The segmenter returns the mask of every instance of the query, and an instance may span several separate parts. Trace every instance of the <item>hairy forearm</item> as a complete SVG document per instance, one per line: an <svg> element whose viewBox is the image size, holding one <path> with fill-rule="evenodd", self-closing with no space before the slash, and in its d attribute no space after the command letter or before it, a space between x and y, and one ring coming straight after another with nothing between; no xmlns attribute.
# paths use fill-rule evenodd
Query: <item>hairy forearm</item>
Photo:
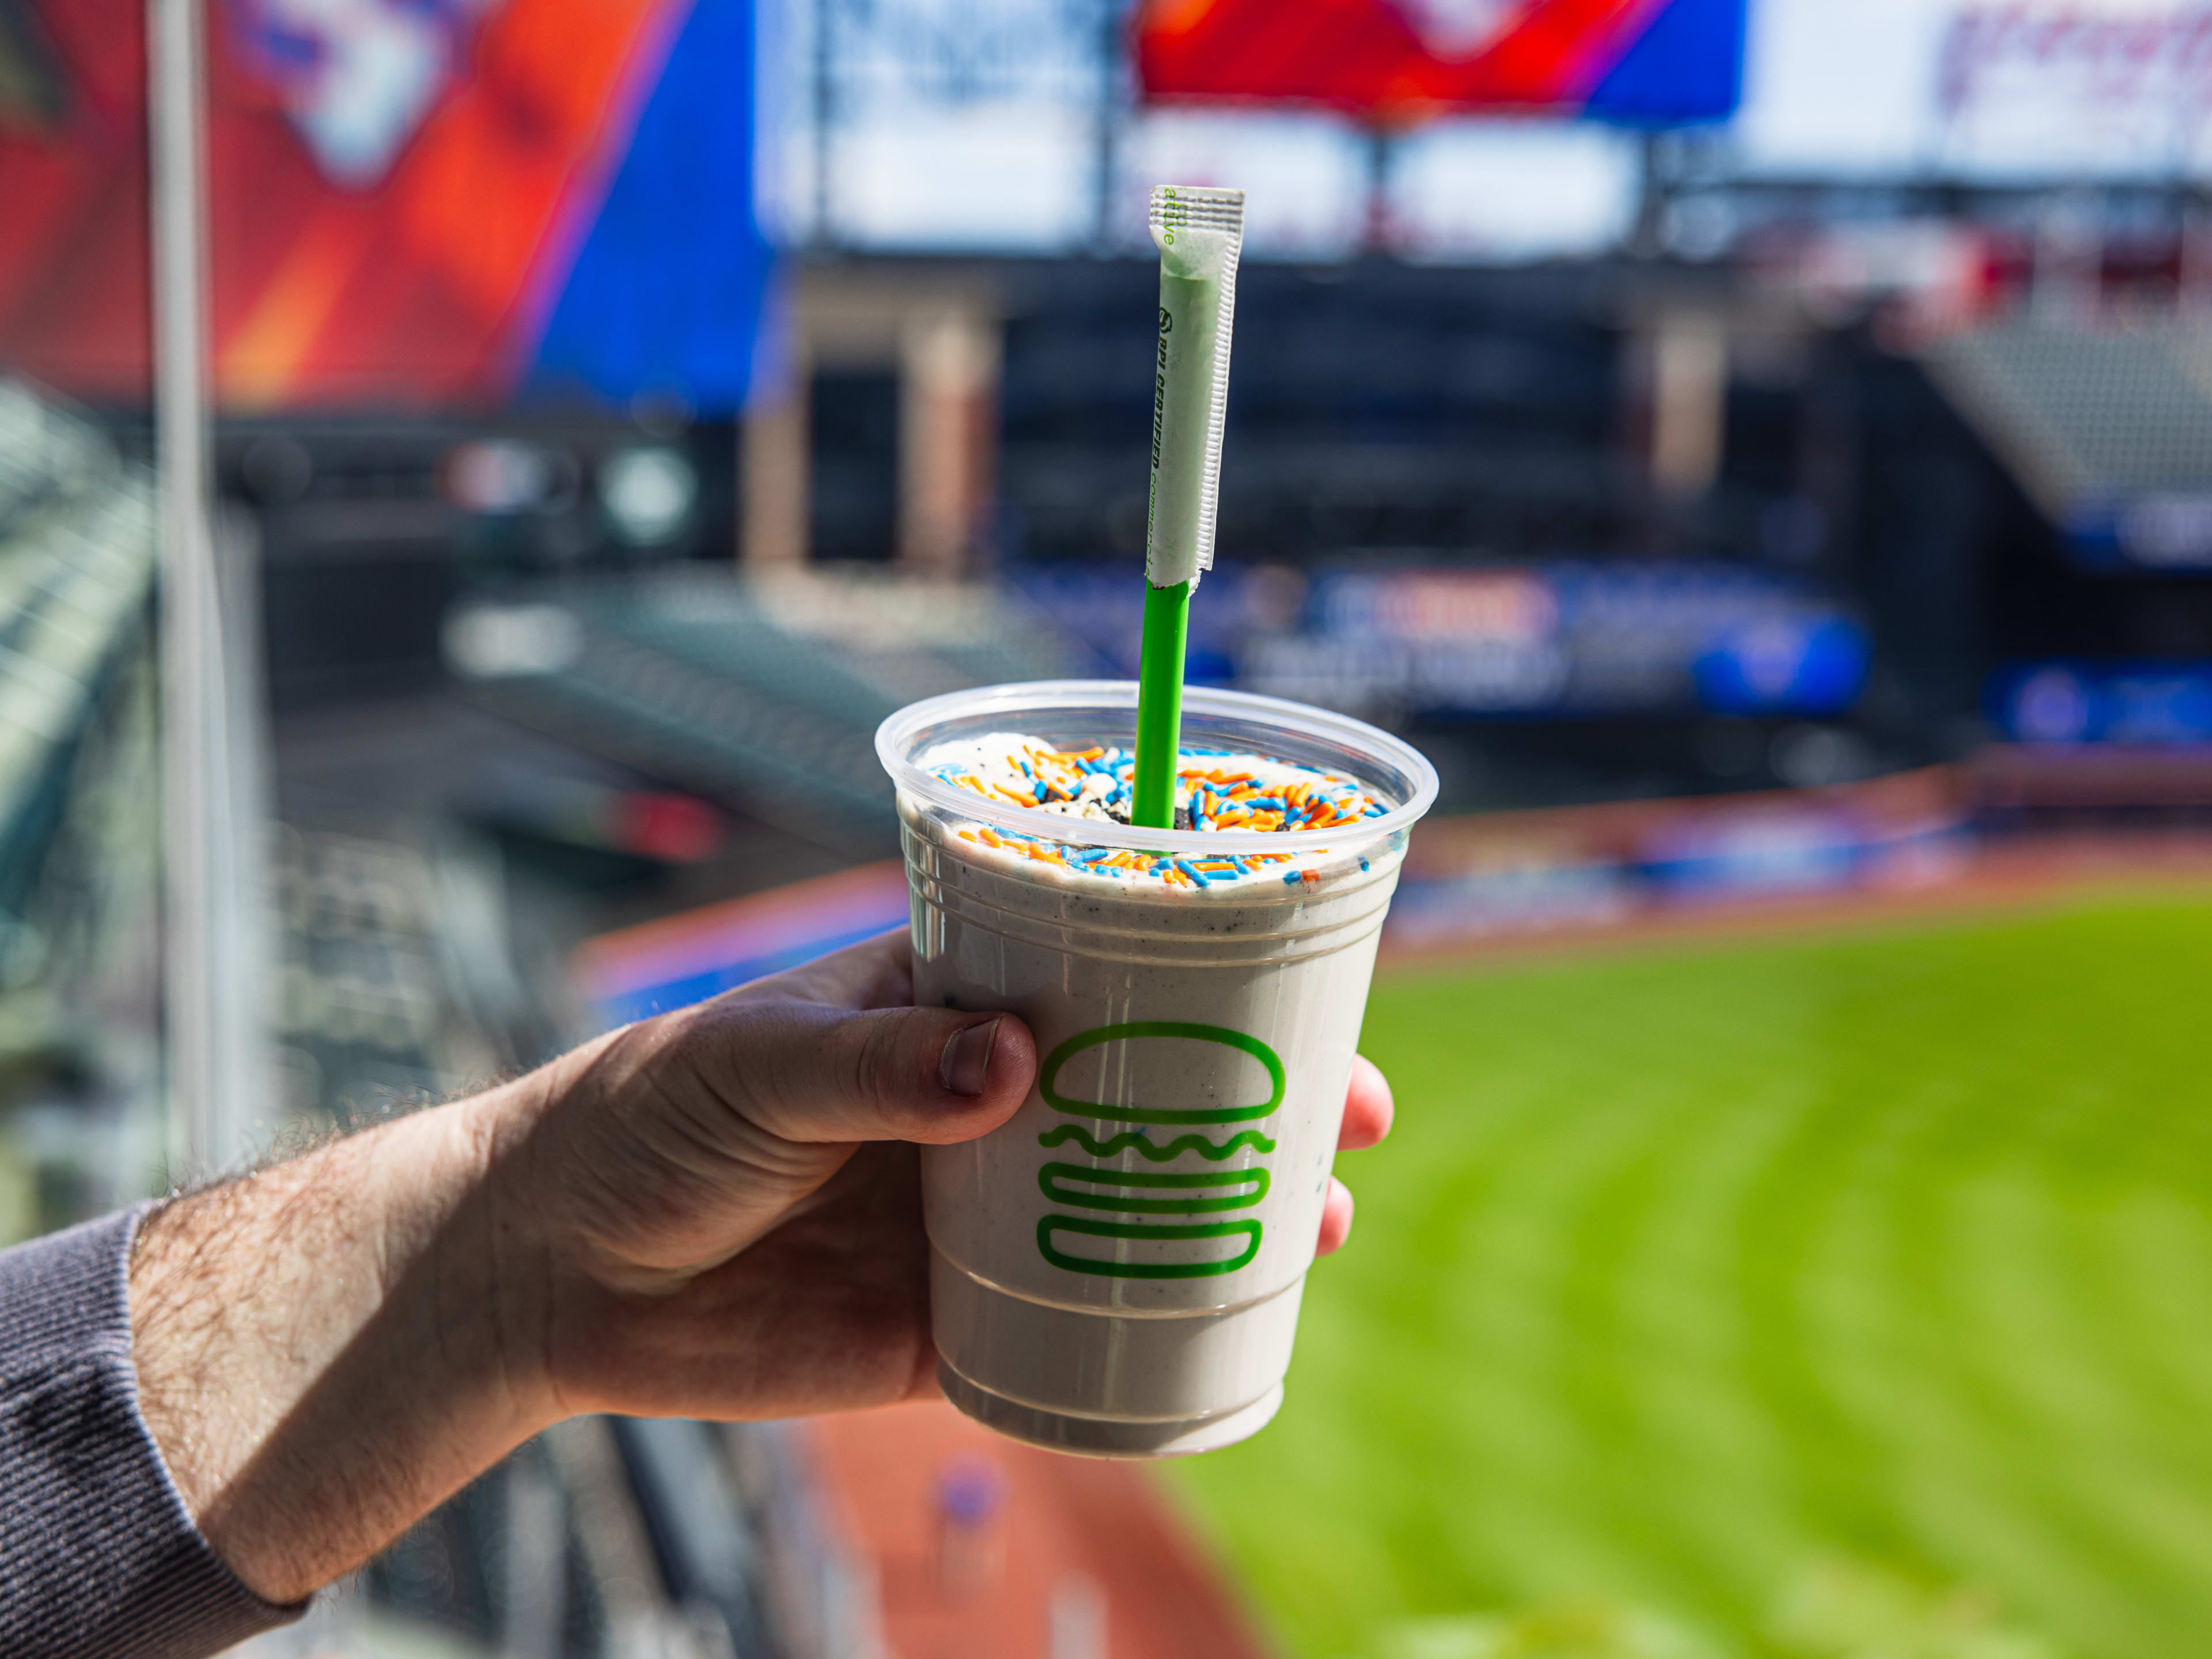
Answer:
<svg viewBox="0 0 2212 1659"><path fill-rule="evenodd" d="M910 1395L933 1375L918 1158L902 1141L947 1142L988 1132L1016 1111L1034 1077L1034 1044L1017 1019L911 1006L904 940L886 937L701 1006L613 1031L499 1091L416 1115L161 1208L149 1220L130 1273L133 1338L143 1413L206 1540L247 1585L270 1601L292 1601L355 1565L516 1444L573 1410L736 1418L872 1405Z"/></svg>
<svg viewBox="0 0 2212 1659"><path fill-rule="evenodd" d="M518 1155L537 1099L528 1082L417 1115L166 1206L149 1218L131 1268L133 1338L143 1414L195 1518L216 1550L251 1588L273 1601L293 1601L365 1559L418 1516L558 1414L545 1374L542 1244L493 1171Z"/></svg>

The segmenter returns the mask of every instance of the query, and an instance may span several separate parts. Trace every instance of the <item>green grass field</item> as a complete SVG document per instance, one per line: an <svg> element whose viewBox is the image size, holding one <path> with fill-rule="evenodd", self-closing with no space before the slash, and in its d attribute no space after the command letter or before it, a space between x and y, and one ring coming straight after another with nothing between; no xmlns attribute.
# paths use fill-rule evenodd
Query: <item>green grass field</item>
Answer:
<svg viewBox="0 0 2212 1659"><path fill-rule="evenodd" d="M1394 1077L1401 1111L1392 1142L1342 1164L1361 1200L1352 1246L1312 1275L1285 1410L1255 1441L1176 1468L1171 1478L1229 1556L1285 1650L1308 1659L1491 1659L1498 1655L1805 1656L1808 1659L2197 1659L2212 1651L2212 904L2201 897L2097 900L2028 915L1930 921L1874 933L1675 947L1579 961L1385 975L1376 986L1363 1045Z"/></svg>

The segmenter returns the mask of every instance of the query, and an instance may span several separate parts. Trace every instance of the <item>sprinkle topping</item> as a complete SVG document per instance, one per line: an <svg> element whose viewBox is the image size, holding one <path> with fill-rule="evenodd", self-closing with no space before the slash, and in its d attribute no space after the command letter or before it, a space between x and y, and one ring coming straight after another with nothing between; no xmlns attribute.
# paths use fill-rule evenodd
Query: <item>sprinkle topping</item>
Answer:
<svg viewBox="0 0 2212 1659"><path fill-rule="evenodd" d="M1354 824L1384 814L1388 808L1346 778L1255 755L1185 749L1176 781L1176 828L1202 831L1323 830ZM1134 753L1119 746L1062 750L1018 734L995 733L974 740L941 744L920 759L939 779L984 798L1042 813L1128 824ZM1079 847L981 825L957 832L964 841L1097 877L1157 880L1167 885L1198 889L1250 878L1268 867L1292 863L1291 854L1272 852L1175 857L1133 851ZM1281 878L1291 885L1318 879L1316 871L1292 869Z"/></svg>

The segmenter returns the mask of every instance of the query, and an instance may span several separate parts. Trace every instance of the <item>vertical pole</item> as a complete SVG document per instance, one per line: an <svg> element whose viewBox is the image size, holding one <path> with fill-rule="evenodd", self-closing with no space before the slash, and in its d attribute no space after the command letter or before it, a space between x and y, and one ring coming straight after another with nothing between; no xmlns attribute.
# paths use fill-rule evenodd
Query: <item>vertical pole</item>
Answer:
<svg viewBox="0 0 2212 1659"><path fill-rule="evenodd" d="M1389 179L1395 149L1394 131L1379 118L1365 130L1364 221L1362 252L1380 256L1389 252L1390 235Z"/></svg>
<svg viewBox="0 0 2212 1659"><path fill-rule="evenodd" d="M1650 477L1659 494L1671 501L1686 502L1703 497L1717 481L1723 459L1729 350L1726 319L1720 313L1673 307L1657 313L1651 336Z"/></svg>
<svg viewBox="0 0 2212 1659"><path fill-rule="evenodd" d="M244 1151L243 1119L252 1108L257 985L246 980L234 769L223 667L224 619L212 520L207 356L203 0L148 0L149 195L151 219L155 415L161 544L161 653L165 1016L169 1112L167 1144L173 1174L200 1176L218 1171Z"/></svg>
<svg viewBox="0 0 2212 1659"><path fill-rule="evenodd" d="M939 314L912 318L901 331L898 447L899 526L897 554L901 564L915 574L946 579L960 575L976 550L994 473L1000 350L996 323L974 309L956 307Z"/></svg>
<svg viewBox="0 0 2212 1659"><path fill-rule="evenodd" d="M1125 38L1123 0L1099 0L1099 70L1093 141L1093 182L1095 212L1092 239L1094 254L1103 256L1113 252L1115 235L1113 216L1117 129L1121 76L1121 51Z"/></svg>
<svg viewBox="0 0 2212 1659"><path fill-rule="evenodd" d="M836 204L833 184L835 101L833 26L836 0L812 0L812 139L813 143L811 243L819 248L830 246L834 240L832 217Z"/></svg>
<svg viewBox="0 0 2212 1659"><path fill-rule="evenodd" d="M740 567L753 574L766 574L802 568L809 560L811 533L811 363L803 331L793 345L786 385L756 396L744 412L741 456Z"/></svg>
<svg viewBox="0 0 2212 1659"><path fill-rule="evenodd" d="M1658 258L1664 252L1664 223L1670 195L1662 148L1662 134L1649 130L1640 136L1638 208L1625 251L1632 258L1645 260Z"/></svg>

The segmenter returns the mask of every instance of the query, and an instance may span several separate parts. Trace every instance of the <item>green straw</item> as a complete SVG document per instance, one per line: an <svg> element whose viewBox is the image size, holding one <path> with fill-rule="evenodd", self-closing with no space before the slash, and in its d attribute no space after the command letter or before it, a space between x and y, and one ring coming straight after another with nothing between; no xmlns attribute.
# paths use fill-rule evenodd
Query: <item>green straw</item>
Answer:
<svg viewBox="0 0 2212 1659"><path fill-rule="evenodd" d="M1175 787L1180 752L1180 731L1189 602L1194 581L1163 587L1147 583L1139 675L1139 697L1131 813L1133 825L1169 830L1175 827Z"/></svg>
<svg viewBox="0 0 2212 1659"><path fill-rule="evenodd" d="M1219 461L1243 200L1240 191L1164 185L1152 191L1149 224L1162 254L1146 599L1140 653L1131 822L1140 828L1173 829L1188 611L1200 576L1212 562Z"/></svg>

